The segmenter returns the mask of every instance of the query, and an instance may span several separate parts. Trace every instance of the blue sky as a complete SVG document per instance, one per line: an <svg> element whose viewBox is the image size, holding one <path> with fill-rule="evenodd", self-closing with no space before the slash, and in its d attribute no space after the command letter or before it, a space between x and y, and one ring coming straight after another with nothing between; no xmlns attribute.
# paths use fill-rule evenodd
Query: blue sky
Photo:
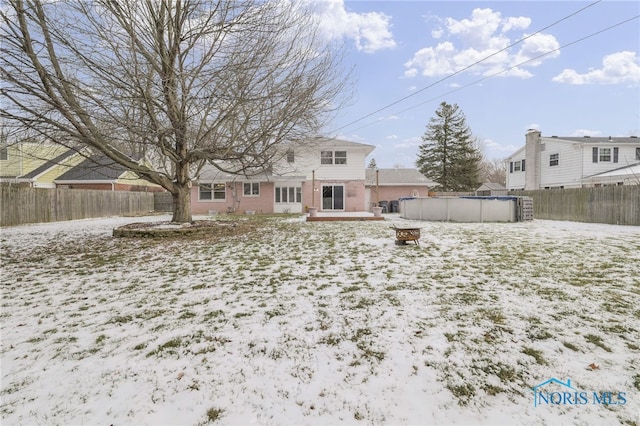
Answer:
<svg viewBox="0 0 640 426"><path fill-rule="evenodd" d="M526 129L535 128L541 130L543 136L617 136L640 135L640 19L640 1L601 1L576 14L594 1L511 1L477 2L455 1L371 1L311 0L320 17L325 36L344 42L348 62L354 66L354 96L349 105L340 112L329 131L329 135L377 146L372 155L379 167L413 167L426 126L441 102L457 103L465 114L472 132L481 141L485 155L490 159L506 157L523 145ZM631 21L583 40L578 40L634 17ZM375 111L412 94L410 98L379 112ZM497 54L492 54L526 37L525 41ZM369 118L349 124L373 113ZM554 50L541 58L531 59Z"/></svg>

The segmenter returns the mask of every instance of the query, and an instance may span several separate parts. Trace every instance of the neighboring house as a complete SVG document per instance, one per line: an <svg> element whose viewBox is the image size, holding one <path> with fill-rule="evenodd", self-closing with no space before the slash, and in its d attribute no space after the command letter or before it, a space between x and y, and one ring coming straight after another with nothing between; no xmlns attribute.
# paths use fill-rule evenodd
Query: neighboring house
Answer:
<svg viewBox="0 0 640 426"><path fill-rule="evenodd" d="M503 196L508 194L508 190L501 184L493 183L487 182L489 183L483 183L475 192L475 196Z"/></svg>
<svg viewBox="0 0 640 426"><path fill-rule="evenodd" d="M367 204L372 206L379 202L386 201L388 202L398 200L404 197L427 197L430 189L438 185L426 177L416 169L401 168L385 169L378 169L366 168L366 196Z"/></svg>
<svg viewBox="0 0 640 426"><path fill-rule="evenodd" d="M290 143L282 146L281 159L274 164L269 172L251 176L246 176L223 173L211 166L206 166L194 183L191 196L192 210L193 214L201 214L213 211L220 212L237 212L254 211L260 213L301 213L311 206L323 211L367 211L365 180L365 159L375 148L370 145L335 139L315 138L304 141Z"/></svg>
<svg viewBox="0 0 640 426"><path fill-rule="evenodd" d="M135 173L128 170L123 166L116 163L102 155L96 155L86 159L54 180L57 188L102 190L115 191L126 191L159 192L164 191L163 188L138 177Z"/></svg>
<svg viewBox="0 0 640 426"><path fill-rule="evenodd" d="M55 188L54 179L61 175L82 161L84 157L77 151L63 146L41 143L21 143L0 148L0 182L23 185L38 188Z"/></svg>
<svg viewBox="0 0 640 426"><path fill-rule="evenodd" d="M540 131L530 130L526 135L526 144L508 158L507 190L527 190L586 187L606 185L635 185L640 184L638 176L634 171L640 162L640 142L637 136L623 137L542 137Z"/></svg>

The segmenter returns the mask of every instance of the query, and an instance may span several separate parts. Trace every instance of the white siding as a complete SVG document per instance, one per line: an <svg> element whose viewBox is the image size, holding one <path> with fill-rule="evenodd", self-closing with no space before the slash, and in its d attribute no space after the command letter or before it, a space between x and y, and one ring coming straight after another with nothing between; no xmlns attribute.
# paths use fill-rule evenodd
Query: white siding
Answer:
<svg viewBox="0 0 640 426"><path fill-rule="evenodd" d="M526 161L525 162L525 172L521 171L515 171L511 172L510 163L515 162L522 161L525 157L525 151L524 147L523 147L507 159L506 184L507 189L511 190L516 189L522 189L525 187L525 183Z"/></svg>
<svg viewBox="0 0 640 426"><path fill-rule="evenodd" d="M638 145L618 144L613 143L587 144L583 146L583 154L582 158L584 171L581 178L591 176L595 174L602 173L639 162L635 158L635 148L640 146L640 142ZM593 163L592 158L592 151L593 147L604 148L611 148L611 161L605 162L598 161L598 163ZM618 147L618 163L613 163L613 148Z"/></svg>
<svg viewBox="0 0 640 426"><path fill-rule="evenodd" d="M581 186L582 171L581 148L578 144L560 141L556 141L545 137L542 141L545 149L541 151L540 166L540 189L546 188L563 187L568 188ZM558 166L550 166L550 158L552 154L558 154Z"/></svg>
<svg viewBox="0 0 640 426"><path fill-rule="evenodd" d="M294 163L288 163L286 156L274 167L274 171L278 174L296 176L305 176L308 180L312 179L313 170L317 180L365 180L365 160L367 155L372 151L373 147L366 145L358 145L354 144L344 145L329 143L325 145L301 146L294 148ZM346 164L321 164L321 151L346 151L347 155L346 160Z"/></svg>

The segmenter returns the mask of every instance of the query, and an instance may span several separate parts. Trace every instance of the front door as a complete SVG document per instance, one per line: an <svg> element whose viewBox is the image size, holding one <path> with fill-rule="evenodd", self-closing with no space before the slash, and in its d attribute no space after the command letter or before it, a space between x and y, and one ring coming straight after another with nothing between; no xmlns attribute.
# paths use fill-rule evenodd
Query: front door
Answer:
<svg viewBox="0 0 640 426"><path fill-rule="evenodd" d="M322 210L344 210L344 185L322 185Z"/></svg>

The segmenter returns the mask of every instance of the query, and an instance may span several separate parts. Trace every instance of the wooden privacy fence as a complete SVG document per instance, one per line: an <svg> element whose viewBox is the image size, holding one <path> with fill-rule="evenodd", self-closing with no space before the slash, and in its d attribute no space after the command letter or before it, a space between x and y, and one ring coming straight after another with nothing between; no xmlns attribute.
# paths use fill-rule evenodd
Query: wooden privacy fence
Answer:
<svg viewBox="0 0 640 426"><path fill-rule="evenodd" d="M0 226L13 226L27 223L50 222L99 217L118 216L132 214L142 214L152 212L154 208L154 193L114 191L59 189L46 189L4 185L0 185Z"/></svg>
<svg viewBox="0 0 640 426"><path fill-rule="evenodd" d="M167 192L154 192L154 211L159 212L172 212L173 208L173 198L171 193Z"/></svg>
<svg viewBox="0 0 640 426"><path fill-rule="evenodd" d="M512 191L509 195L525 195L533 198L534 218L539 219L564 220L572 221L626 225L640 225L640 185L631 185L627 186L611 186L586 188L554 189L531 191Z"/></svg>

